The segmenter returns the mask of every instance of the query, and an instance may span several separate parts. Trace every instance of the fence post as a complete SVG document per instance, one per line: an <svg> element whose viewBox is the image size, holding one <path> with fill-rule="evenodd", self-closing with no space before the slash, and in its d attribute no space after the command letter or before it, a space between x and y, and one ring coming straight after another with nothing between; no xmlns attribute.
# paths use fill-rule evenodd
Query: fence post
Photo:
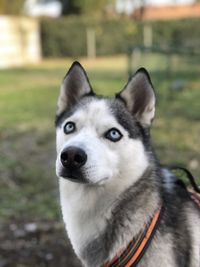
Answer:
<svg viewBox="0 0 200 267"><path fill-rule="evenodd" d="M87 43L87 57L90 58L95 58L96 56L96 36L95 29L93 28L88 28L86 29Z"/></svg>
<svg viewBox="0 0 200 267"><path fill-rule="evenodd" d="M153 42L153 37L152 26L147 24L144 24L143 27L143 43L145 47L151 47Z"/></svg>

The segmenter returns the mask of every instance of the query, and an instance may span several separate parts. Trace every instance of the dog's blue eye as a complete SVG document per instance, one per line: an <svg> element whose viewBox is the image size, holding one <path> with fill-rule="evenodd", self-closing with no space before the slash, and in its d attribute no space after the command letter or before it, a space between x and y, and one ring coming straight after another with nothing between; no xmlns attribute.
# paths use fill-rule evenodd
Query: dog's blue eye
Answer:
<svg viewBox="0 0 200 267"><path fill-rule="evenodd" d="M105 137L111 141L115 142L119 141L122 137L122 136L121 132L117 129L115 128L114 128L110 129L110 130L106 132Z"/></svg>
<svg viewBox="0 0 200 267"><path fill-rule="evenodd" d="M71 122L67 122L64 127L64 132L65 134L69 134L74 132L76 128L75 123Z"/></svg>

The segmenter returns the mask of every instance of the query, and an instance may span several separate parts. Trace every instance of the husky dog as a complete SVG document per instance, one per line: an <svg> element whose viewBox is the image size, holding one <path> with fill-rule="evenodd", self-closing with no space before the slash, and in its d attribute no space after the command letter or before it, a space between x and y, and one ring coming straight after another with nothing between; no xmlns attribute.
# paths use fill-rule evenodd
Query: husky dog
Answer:
<svg viewBox="0 0 200 267"><path fill-rule="evenodd" d="M139 69L129 81L122 91L117 94L115 98L108 98L96 95L93 91L85 71L78 62L74 62L70 69L64 78L58 100L56 118L57 140L57 149L56 172L59 179L61 208L66 228L74 250L84 266L90 267L111 266L136 266L136 263L119 263L121 255L131 243L137 242L139 235L145 231L145 227L151 224L155 214L159 212L159 218L153 230L150 241L137 262L138 267L200 267L200 216L199 209L191 199L186 189L168 171L161 168L153 152L150 142L150 128L155 112L155 94L148 72L143 68ZM141 245L149 238L145 235L141 240ZM116 257L120 258L113 263Z"/></svg>

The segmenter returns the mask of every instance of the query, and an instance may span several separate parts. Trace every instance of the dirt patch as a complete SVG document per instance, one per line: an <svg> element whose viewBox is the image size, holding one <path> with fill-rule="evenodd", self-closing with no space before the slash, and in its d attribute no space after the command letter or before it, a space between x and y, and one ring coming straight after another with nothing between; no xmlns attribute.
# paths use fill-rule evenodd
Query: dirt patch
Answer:
<svg viewBox="0 0 200 267"><path fill-rule="evenodd" d="M57 222L30 222L28 223L14 223L9 225L5 225L0 227L0 267L53 267L57 266L62 267L80 267L81 265L72 250L69 240L67 240L66 233L62 224Z"/></svg>

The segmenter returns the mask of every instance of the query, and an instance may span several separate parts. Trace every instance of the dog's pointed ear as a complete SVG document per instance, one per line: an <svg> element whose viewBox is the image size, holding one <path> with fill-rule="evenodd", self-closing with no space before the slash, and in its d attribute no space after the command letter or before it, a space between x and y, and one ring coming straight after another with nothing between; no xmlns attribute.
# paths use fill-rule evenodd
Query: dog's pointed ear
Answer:
<svg viewBox="0 0 200 267"><path fill-rule="evenodd" d="M149 127L150 126L155 114L155 95L152 83L151 82L150 77L146 69L142 68L140 68L129 81L122 91L116 95L116 98L121 99L125 104L130 113L145 127Z"/></svg>
<svg viewBox="0 0 200 267"><path fill-rule="evenodd" d="M56 115L59 116L59 115L73 107L82 97L88 95L92 95L94 94L91 87L88 77L85 70L79 62L75 61L72 65L67 73L64 78L61 86L60 93L58 100L57 107Z"/></svg>

